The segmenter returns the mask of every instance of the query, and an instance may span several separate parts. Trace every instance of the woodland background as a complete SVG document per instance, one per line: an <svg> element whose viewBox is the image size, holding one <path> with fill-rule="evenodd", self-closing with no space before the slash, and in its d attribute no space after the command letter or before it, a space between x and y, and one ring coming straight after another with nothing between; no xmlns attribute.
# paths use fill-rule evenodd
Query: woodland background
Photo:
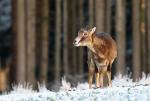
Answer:
<svg viewBox="0 0 150 101"><path fill-rule="evenodd" d="M28 82L35 85L37 81L42 83L44 81L48 87L52 87L60 83L62 77L66 75L66 79L74 84L78 82L82 82L87 81L88 74L87 59L87 49L83 47L77 48L73 46L73 40L77 34L78 30L87 26L91 28L95 26L97 27L97 32L106 32L110 34L116 40L118 47L118 56L114 64L112 69L113 75L123 74L131 74L131 77L135 80L140 78L142 73L143 72L147 74L150 72L150 0L0 0L0 68L9 68L9 83L21 83Z"/></svg>

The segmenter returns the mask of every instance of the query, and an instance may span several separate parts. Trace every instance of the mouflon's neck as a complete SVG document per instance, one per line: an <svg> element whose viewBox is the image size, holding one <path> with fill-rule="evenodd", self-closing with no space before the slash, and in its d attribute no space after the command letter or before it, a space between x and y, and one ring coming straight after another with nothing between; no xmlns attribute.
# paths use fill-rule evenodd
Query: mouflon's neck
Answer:
<svg viewBox="0 0 150 101"><path fill-rule="evenodd" d="M100 45L101 44L101 40L99 40L99 38L94 34L93 34L91 39L91 43L87 46L92 52L96 53L96 47Z"/></svg>

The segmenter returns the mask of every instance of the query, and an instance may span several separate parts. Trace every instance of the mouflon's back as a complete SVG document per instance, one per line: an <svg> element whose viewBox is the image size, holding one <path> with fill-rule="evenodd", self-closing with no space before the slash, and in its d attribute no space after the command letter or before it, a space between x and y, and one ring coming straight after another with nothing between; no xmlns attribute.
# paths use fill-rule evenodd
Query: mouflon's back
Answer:
<svg viewBox="0 0 150 101"><path fill-rule="evenodd" d="M116 43L109 34L105 33L96 33L98 34L94 34L93 37L93 48L95 49L95 53L102 58L104 58L110 60L110 61L115 59L117 56L117 48Z"/></svg>

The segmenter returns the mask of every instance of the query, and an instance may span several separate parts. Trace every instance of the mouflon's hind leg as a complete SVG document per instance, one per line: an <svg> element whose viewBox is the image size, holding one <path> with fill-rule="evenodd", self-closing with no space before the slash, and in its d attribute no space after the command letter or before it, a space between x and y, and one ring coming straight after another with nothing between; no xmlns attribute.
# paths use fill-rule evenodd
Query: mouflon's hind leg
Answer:
<svg viewBox="0 0 150 101"><path fill-rule="evenodd" d="M107 71L108 82L108 86L111 87L112 87L111 74L111 72L109 71Z"/></svg>
<svg viewBox="0 0 150 101"><path fill-rule="evenodd" d="M89 88L92 88L93 76L95 71L95 67L92 53L89 49L88 52L88 62L87 60L88 64L88 70L89 68L88 73L89 71L88 76L88 80Z"/></svg>
<svg viewBox="0 0 150 101"><path fill-rule="evenodd" d="M111 70L112 64L109 64L107 70L108 83L109 87L112 87L111 74Z"/></svg>
<svg viewBox="0 0 150 101"><path fill-rule="evenodd" d="M100 88L103 88L103 73L100 72L99 75L100 84Z"/></svg>
<svg viewBox="0 0 150 101"><path fill-rule="evenodd" d="M100 79L99 72L96 72L95 76L96 78L96 87L99 88L100 86Z"/></svg>

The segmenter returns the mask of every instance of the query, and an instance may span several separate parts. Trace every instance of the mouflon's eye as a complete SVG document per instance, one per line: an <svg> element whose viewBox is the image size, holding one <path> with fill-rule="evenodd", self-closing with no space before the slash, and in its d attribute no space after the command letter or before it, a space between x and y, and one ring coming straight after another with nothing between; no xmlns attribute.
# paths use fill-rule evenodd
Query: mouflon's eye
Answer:
<svg viewBox="0 0 150 101"><path fill-rule="evenodd" d="M85 33L82 35L86 36L89 34Z"/></svg>

